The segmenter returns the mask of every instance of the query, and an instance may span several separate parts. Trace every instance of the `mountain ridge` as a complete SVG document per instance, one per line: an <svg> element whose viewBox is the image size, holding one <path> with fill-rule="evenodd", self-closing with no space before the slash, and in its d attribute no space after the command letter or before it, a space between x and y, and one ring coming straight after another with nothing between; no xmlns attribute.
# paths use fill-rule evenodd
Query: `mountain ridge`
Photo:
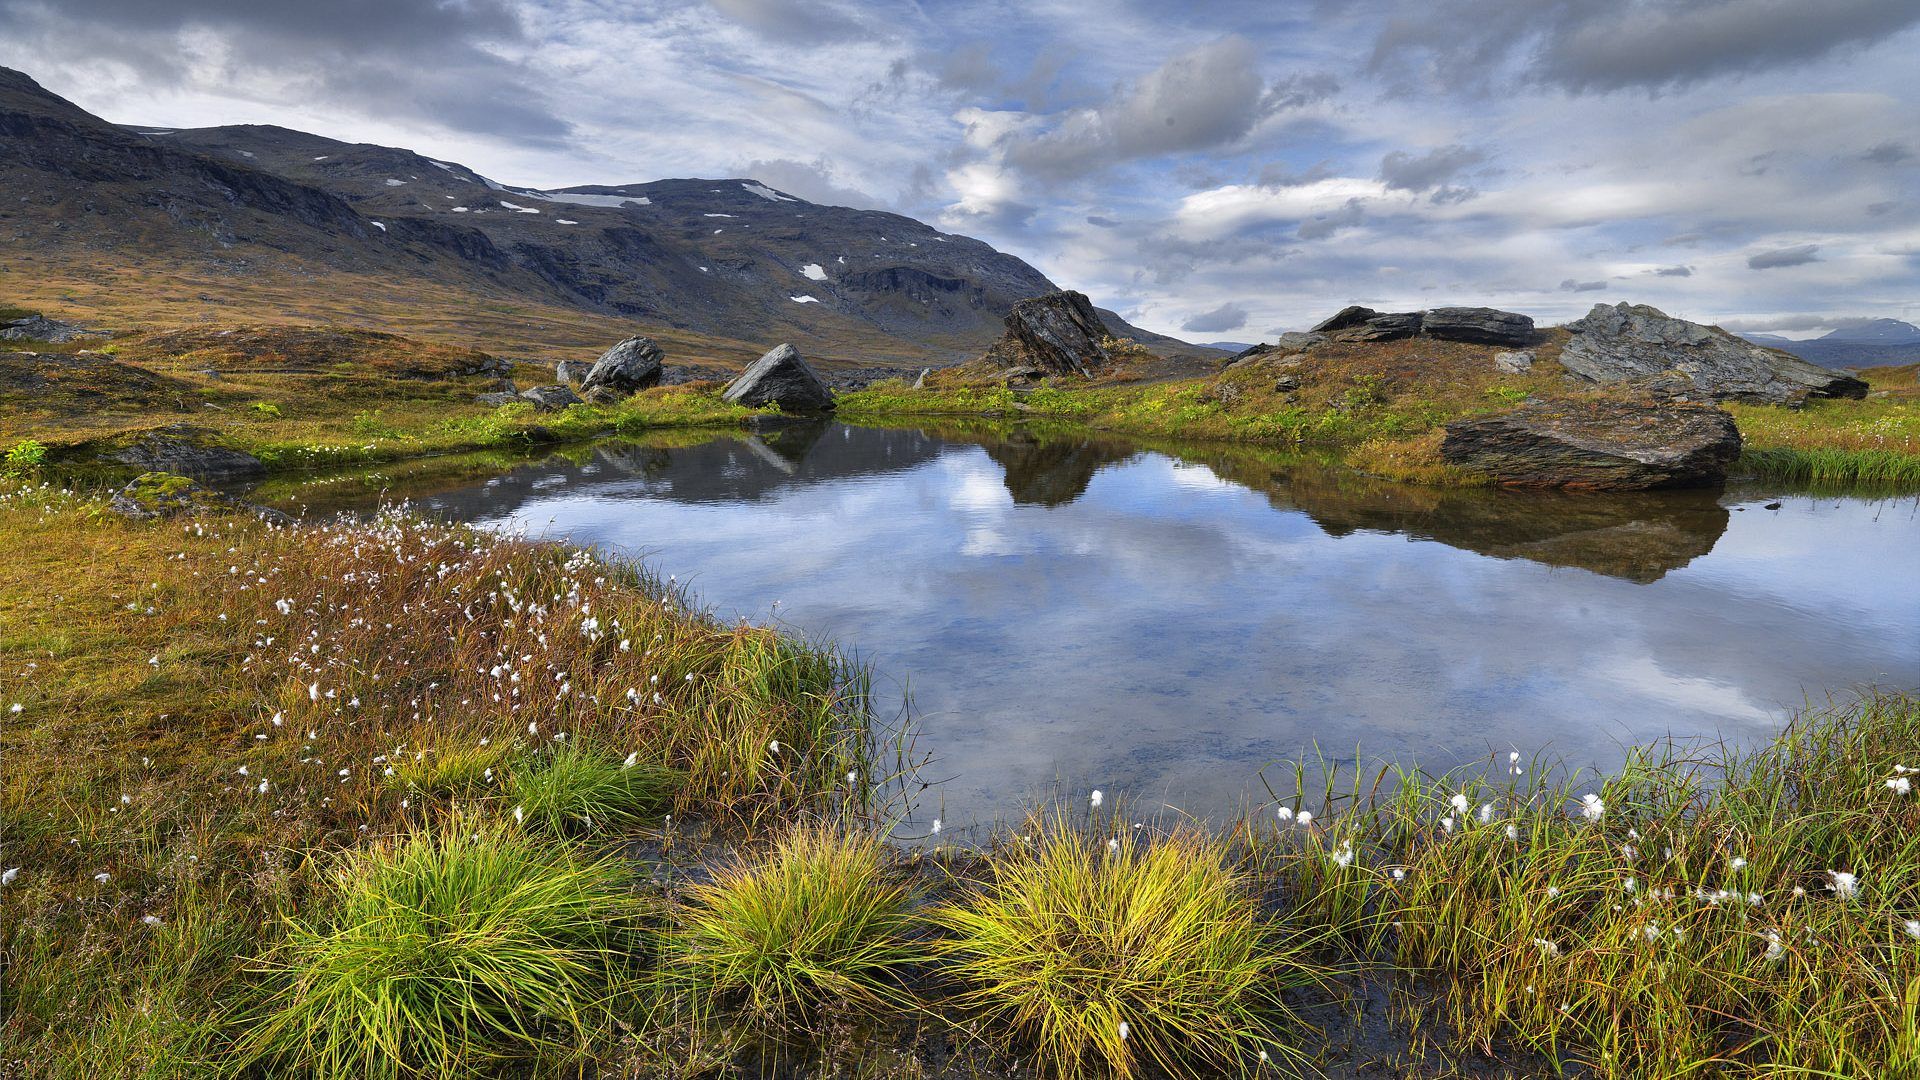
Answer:
<svg viewBox="0 0 1920 1080"><path fill-rule="evenodd" d="M58 275L85 275L102 254L166 258L236 279L222 286L244 299L250 271L265 263L297 295L302 277L354 276L375 291L418 288L581 311L614 322L728 343L723 352L790 339L811 354L848 361L940 365L975 356L996 338L1013 302L1059 288L1034 267L983 242L886 211L819 206L750 178L686 178L540 189L498 183L467 166L396 147L354 143L274 125L173 128L112 124L44 90L24 73L0 68L0 186L22 197L0 208L0 232ZM1116 314L1101 312L1115 332L1156 348L1205 356L1208 350L1130 326Z"/></svg>

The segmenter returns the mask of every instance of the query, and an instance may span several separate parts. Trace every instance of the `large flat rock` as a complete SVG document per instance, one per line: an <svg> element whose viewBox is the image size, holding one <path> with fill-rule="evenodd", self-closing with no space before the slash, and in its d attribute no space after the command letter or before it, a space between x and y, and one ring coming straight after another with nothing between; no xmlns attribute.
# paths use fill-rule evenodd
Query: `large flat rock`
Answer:
<svg viewBox="0 0 1920 1080"><path fill-rule="evenodd" d="M1458 421L1447 425L1440 456L1447 462L1488 476L1501 484L1520 487L1619 490L1706 485L1720 481L1740 453L1741 439L1732 417L1720 409L1572 399L1531 402L1504 414Z"/></svg>

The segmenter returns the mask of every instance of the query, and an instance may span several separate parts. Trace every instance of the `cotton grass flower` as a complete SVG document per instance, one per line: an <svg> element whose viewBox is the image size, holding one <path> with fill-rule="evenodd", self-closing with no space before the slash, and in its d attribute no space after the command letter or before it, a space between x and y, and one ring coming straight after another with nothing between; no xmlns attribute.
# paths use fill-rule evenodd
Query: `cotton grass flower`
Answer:
<svg viewBox="0 0 1920 1080"><path fill-rule="evenodd" d="M1840 871L1828 871L1830 879L1830 887L1834 893L1837 900L1848 900L1854 898L1858 891L1858 879L1854 873Z"/></svg>
<svg viewBox="0 0 1920 1080"><path fill-rule="evenodd" d="M1909 795L1912 790L1912 784L1909 777L1903 775L1885 780L1885 786L1897 795Z"/></svg>
<svg viewBox="0 0 1920 1080"><path fill-rule="evenodd" d="M20 867L16 866L7 869L3 872L0 872L0 887L8 886L12 884L17 880L20 873Z"/></svg>
<svg viewBox="0 0 1920 1080"><path fill-rule="evenodd" d="M1606 810L1604 800L1597 793L1587 793L1582 798L1581 814L1586 820L1597 821L1604 817Z"/></svg>
<svg viewBox="0 0 1920 1080"><path fill-rule="evenodd" d="M1102 806L1104 799L1103 792L1099 789L1095 789L1090 792L1089 800L1091 809L1098 809Z"/></svg>

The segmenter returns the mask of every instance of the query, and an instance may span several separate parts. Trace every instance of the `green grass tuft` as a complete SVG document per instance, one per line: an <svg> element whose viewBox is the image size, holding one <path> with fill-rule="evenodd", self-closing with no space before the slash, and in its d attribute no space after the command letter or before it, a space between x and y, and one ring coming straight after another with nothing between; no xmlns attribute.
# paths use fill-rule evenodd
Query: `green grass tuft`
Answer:
<svg viewBox="0 0 1920 1080"><path fill-rule="evenodd" d="M631 758L623 759L575 739L534 756L515 767L509 789L516 815L530 827L557 834L584 833L599 827L622 827L669 810L681 782L677 772Z"/></svg>
<svg viewBox="0 0 1920 1080"><path fill-rule="evenodd" d="M716 1001L738 1008L747 1019L765 1025L810 1023L834 1007L868 1011L911 1008L911 999L900 987L897 978L914 953L907 943L909 890L892 877L886 845L874 836L838 832L823 826L802 826L789 833L763 858L720 873L712 883L695 887L675 938L672 962L678 974Z"/></svg>
<svg viewBox="0 0 1920 1080"><path fill-rule="evenodd" d="M628 873L614 862L583 863L565 847L533 840L497 824L457 819L441 834L422 833L341 856L331 875L331 903L317 920L296 919L269 962L278 983L238 1043L239 1059L278 1074L398 1078L468 1075L514 1063L571 1060L602 1027L606 1005L621 986L639 908L624 884Z"/></svg>
<svg viewBox="0 0 1920 1080"><path fill-rule="evenodd" d="M1319 977L1297 944L1261 925L1247 878L1227 864L1225 846L1197 831L1183 830L1148 841L1127 837L1108 840L1057 819L1038 824L1030 842L1015 843L993 858L992 881L978 897L937 909L932 917L949 935L939 948L965 987L960 1004L1023 1038L1043 1070L1065 1078L1098 1073L1130 1078L1147 1065L1181 1075L1242 1074L1286 1047L1274 1021L1286 1018L1279 991Z"/></svg>

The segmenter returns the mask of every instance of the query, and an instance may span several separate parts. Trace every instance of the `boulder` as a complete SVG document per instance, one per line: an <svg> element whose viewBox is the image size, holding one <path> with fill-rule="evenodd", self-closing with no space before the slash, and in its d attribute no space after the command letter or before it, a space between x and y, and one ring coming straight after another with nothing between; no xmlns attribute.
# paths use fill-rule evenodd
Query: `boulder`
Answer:
<svg viewBox="0 0 1920 1080"><path fill-rule="evenodd" d="M1859 379L1741 339L1721 329L1671 317L1651 306L1623 304L1595 306L1586 317L1566 325L1572 336L1561 352L1559 362L1575 377L1599 384L1660 381L1668 394L1709 402L1735 401L1795 405L1811 397L1864 398L1868 385Z"/></svg>
<svg viewBox="0 0 1920 1080"><path fill-rule="evenodd" d="M228 448L204 445L196 440L195 433L185 428L175 427L143 433L128 445L103 455L105 460L155 473L177 474L202 480L219 482L257 478L268 473L265 464L251 454Z"/></svg>
<svg viewBox="0 0 1920 1080"><path fill-rule="evenodd" d="M498 407L517 401L522 400L517 392L509 391L494 391L477 395L475 399L476 403L492 407Z"/></svg>
<svg viewBox="0 0 1920 1080"><path fill-rule="evenodd" d="M562 410L574 404L582 403L583 399L566 386L556 384L530 388L520 392L519 397L533 403L538 411L545 412Z"/></svg>
<svg viewBox="0 0 1920 1080"><path fill-rule="evenodd" d="M1017 302L1004 320L1006 333L990 352L1004 366L1033 366L1055 375L1086 375L1111 363L1112 358L1102 343L1112 335L1083 292L1065 290Z"/></svg>
<svg viewBox="0 0 1920 1080"><path fill-rule="evenodd" d="M1494 367L1502 373L1518 375L1530 372L1535 360L1535 354L1530 351L1507 351L1496 354L1493 359Z"/></svg>
<svg viewBox="0 0 1920 1080"><path fill-rule="evenodd" d="M36 314L17 319L0 321L0 339L41 341L51 343L67 343L84 336L106 336L104 331L91 330L72 323L52 319Z"/></svg>
<svg viewBox="0 0 1920 1080"><path fill-rule="evenodd" d="M1279 335L1273 345L1273 351L1288 352L1302 352L1327 340L1324 334L1312 332L1289 332Z"/></svg>
<svg viewBox="0 0 1920 1080"><path fill-rule="evenodd" d="M834 409L834 403L831 391L791 344L783 343L762 356L725 387L722 393L723 400L755 408L773 404L785 412L819 412Z"/></svg>
<svg viewBox="0 0 1920 1080"><path fill-rule="evenodd" d="M1721 480L1740 453L1741 440L1732 416L1718 409L1610 401L1567 399L1529 402L1505 414L1455 421L1447 426L1440 453L1444 461L1488 476L1501 484L1522 487L1622 490L1705 485Z"/></svg>
<svg viewBox="0 0 1920 1080"><path fill-rule="evenodd" d="M555 365L555 377L558 382L565 385L572 386L580 384L589 370L589 365L576 361L560 360Z"/></svg>
<svg viewBox="0 0 1920 1080"><path fill-rule="evenodd" d="M1494 345L1518 346L1529 344L1535 337L1534 321L1528 316L1486 307L1444 307L1424 311L1420 332L1437 339Z"/></svg>
<svg viewBox="0 0 1920 1080"><path fill-rule="evenodd" d="M620 342L602 354L585 374L580 383L584 392L603 387L622 397L658 385L662 379L664 353L649 337L633 336Z"/></svg>

